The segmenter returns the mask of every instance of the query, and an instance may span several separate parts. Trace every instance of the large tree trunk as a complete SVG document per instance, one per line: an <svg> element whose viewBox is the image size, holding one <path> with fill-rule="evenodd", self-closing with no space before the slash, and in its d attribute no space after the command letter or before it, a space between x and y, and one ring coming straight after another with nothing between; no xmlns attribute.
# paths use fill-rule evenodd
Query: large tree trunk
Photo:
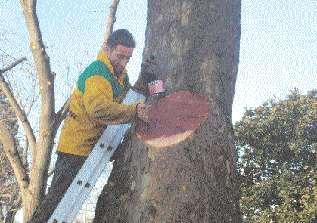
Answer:
<svg viewBox="0 0 317 223"><path fill-rule="evenodd" d="M145 48L143 57L145 61L151 54L159 62L158 75L164 81L169 92L181 89L187 89L208 96L210 104L210 112L207 120L191 139L172 147L160 149L146 147L141 141L136 138L133 130L115 155L114 167L107 185L100 198L97 205L95 222L133 222L137 223L150 222L216 222L241 222L241 218L239 206L239 188L236 172L236 156L234 146L231 119L232 106L239 54L240 28L240 0L197 0L148 0L148 19Z"/></svg>

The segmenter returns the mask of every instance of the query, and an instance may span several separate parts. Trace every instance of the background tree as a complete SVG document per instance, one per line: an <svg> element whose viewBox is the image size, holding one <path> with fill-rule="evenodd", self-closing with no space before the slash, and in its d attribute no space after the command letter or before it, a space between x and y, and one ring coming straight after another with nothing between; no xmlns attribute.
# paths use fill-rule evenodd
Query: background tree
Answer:
<svg viewBox="0 0 317 223"><path fill-rule="evenodd" d="M205 0L199 1L187 0L163 1L149 0L145 48L143 55L143 62L153 55L158 64L156 72L159 78L165 81L166 87L169 92L185 89L205 95L210 99L210 112L208 120L197 133L194 138L172 147L161 149L156 149L146 146L136 138L133 129L114 156L114 167L106 187L98 201L95 222L241 222L239 207L239 191L236 179L235 153L231 120L231 110L238 64L240 33L240 0L221 1L217 0Z"/></svg>
<svg viewBox="0 0 317 223"><path fill-rule="evenodd" d="M246 222L311 222L317 215L317 97L317 91L312 91L305 95L301 95L296 89L283 100L271 100L256 108L247 110L241 120L235 124L235 132L237 147L240 154L239 167L242 178L242 189L241 206Z"/></svg>
<svg viewBox="0 0 317 223"><path fill-rule="evenodd" d="M27 148L30 148L31 156L31 169L27 168L19 151L19 147L16 142L12 133L10 123L4 119L0 121L0 141L3 146L3 150L12 167L19 187L24 216L24 223L28 220L44 195L47 183L48 171L54 139L58 128L65 114L64 105L59 112L55 112L54 93L54 73L50 70L49 58L45 51L45 47L43 43L36 12L36 0L20 0L25 18L30 41L30 45L34 61L38 84L40 99L38 128L38 132L35 132L31 125L27 115L27 110L17 99L17 92L14 93L9 83L8 78L4 76L6 72L10 71L25 59L17 60L11 63L0 70L0 88L6 97L16 116L19 120L24 131L27 143Z"/></svg>
<svg viewBox="0 0 317 223"><path fill-rule="evenodd" d="M5 86L16 93L15 96L19 102L25 108L27 117L29 116L37 100L36 91L29 91L35 84L34 72L31 64L26 62L22 66L20 65L18 70L15 69L15 74L10 69L6 70L0 70L0 122L8 124L9 132L12 137L17 152L23 163L24 168L28 169L27 155L28 153L28 145L23 134L19 130L18 120L14 110L10 104L10 102L1 89L3 85L3 80L6 79ZM1 140L0 142L0 164L1 168L0 175L0 195L1 213L4 214L2 219L6 222L13 222L14 216L21 205L21 199L17 182L14 171L10 163L5 154ZM5 67L13 61L17 61L18 60L8 53L4 49L0 48L0 68ZM0 31L0 35L4 37L0 39L0 45L10 45L11 43L7 37L14 34L7 31ZM23 81L21 81L21 75L23 75Z"/></svg>
<svg viewBox="0 0 317 223"><path fill-rule="evenodd" d="M0 145L0 186L1 184L0 191L0 209L3 219L0 219L0 222L13 222L14 216L21 204L20 199L19 191L16 179L12 168L9 162L5 156L2 145ZM14 114L2 92L0 90L0 120L7 120L10 125L11 134L16 138L17 134L18 126L16 117Z"/></svg>
<svg viewBox="0 0 317 223"><path fill-rule="evenodd" d="M26 139L26 146L22 154L19 151L19 146L14 137L11 124L7 119L0 119L0 142L4 153L12 168L19 188L24 217L22 221L26 222L30 219L35 209L44 197L48 176L48 171L56 133L68 110L68 101L61 107L59 111L55 111L55 97L54 86L55 74L51 69L49 57L46 51L46 47L43 42L36 9L37 4L37 0L19 0L22 8L29 37L30 47L34 63L34 69L36 74L37 86L38 91L33 89L40 96L38 110L37 125L32 126L28 115L28 110L24 104L20 101L18 96L20 92L11 87L9 77L5 75L9 72L14 71L15 67L25 60L25 58L9 62L0 68L0 90L2 91L20 123ZM116 7L120 0L113 0L111 17L112 15L112 20L108 20L109 27L107 31L111 32L115 18ZM30 167L25 163L27 151L30 151Z"/></svg>

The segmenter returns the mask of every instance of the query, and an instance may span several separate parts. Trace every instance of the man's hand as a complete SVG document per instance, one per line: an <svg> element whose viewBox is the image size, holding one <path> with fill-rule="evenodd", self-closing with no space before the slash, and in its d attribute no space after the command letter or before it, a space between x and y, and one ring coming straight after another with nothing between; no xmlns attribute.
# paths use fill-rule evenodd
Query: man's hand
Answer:
<svg viewBox="0 0 317 223"><path fill-rule="evenodd" d="M142 121L146 122L149 122L149 112L150 106L148 105L146 105L142 103L141 103L137 105L137 113L138 119L139 117Z"/></svg>

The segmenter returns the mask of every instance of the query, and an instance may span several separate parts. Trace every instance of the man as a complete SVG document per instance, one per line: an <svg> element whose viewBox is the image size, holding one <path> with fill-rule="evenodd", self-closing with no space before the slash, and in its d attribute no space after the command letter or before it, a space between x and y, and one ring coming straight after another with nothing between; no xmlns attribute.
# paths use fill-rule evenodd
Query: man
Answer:
<svg viewBox="0 0 317 223"><path fill-rule="evenodd" d="M96 60L87 67L79 77L76 88L71 96L69 113L64 122L57 150L58 157L55 166L54 174L48 194L35 212L30 222L34 223L37 222L41 223L47 222L56 207L83 164L85 160L105 129L108 124L119 124L132 122L137 117L145 121L147 120L147 107L142 103L138 103L130 105L123 105L121 103L130 86L127 74L125 68L131 57L135 46L135 41L131 33L124 29L119 29L111 34L105 45L102 48Z"/></svg>

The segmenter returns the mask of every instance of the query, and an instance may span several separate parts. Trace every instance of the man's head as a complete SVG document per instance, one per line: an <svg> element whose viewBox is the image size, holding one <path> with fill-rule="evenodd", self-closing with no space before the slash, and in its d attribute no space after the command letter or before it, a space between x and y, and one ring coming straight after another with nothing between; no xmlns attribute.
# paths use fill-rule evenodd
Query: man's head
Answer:
<svg viewBox="0 0 317 223"><path fill-rule="evenodd" d="M124 29L120 29L115 31L109 36L109 37L106 43L106 47L105 49L108 55L110 61L113 67L114 71L116 75L120 75L124 70L131 57L136 44L134 39L132 35L128 30Z"/></svg>

